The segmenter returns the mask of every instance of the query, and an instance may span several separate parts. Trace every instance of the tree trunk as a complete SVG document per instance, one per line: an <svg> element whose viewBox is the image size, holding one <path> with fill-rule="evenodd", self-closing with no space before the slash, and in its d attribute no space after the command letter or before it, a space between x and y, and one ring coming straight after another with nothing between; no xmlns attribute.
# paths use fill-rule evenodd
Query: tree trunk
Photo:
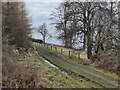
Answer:
<svg viewBox="0 0 120 90"><path fill-rule="evenodd" d="M91 42L89 37L88 35L88 39L86 40L88 40L87 45L87 53L88 59L91 59L92 55L92 49Z"/></svg>
<svg viewBox="0 0 120 90"><path fill-rule="evenodd" d="M66 25L67 21L65 19L64 26L65 24L64 31L64 35L65 33L64 39L65 43L65 47L68 47L68 43L67 40L68 42L67 38Z"/></svg>
<svg viewBox="0 0 120 90"><path fill-rule="evenodd" d="M84 38L83 47L84 51L86 48L86 37L84 33Z"/></svg>
<svg viewBox="0 0 120 90"><path fill-rule="evenodd" d="M68 41L67 43L68 39L67 41L66 30L65 32L65 36L64 39L65 37L64 41L65 47L68 47Z"/></svg>
<svg viewBox="0 0 120 90"><path fill-rule="evenodd" d="M43 35L43 41L45 44L45 35Z"/></svg>
<svg viewBox="0 0 120 90"><path fill-rule="evenodd" d="M118 25L119 31L118 32L119 34L117 35L120 35L120 2L119 0L118 7L118 17L119 15L118 20Z"/></svg>
<svg viewBox="0 0 120 90"><path fill-rule="evenodd" d="M87 36L87 53L88 59L91 59L92 55L92 47L91 34L91 28L89 26Z"/></svg>

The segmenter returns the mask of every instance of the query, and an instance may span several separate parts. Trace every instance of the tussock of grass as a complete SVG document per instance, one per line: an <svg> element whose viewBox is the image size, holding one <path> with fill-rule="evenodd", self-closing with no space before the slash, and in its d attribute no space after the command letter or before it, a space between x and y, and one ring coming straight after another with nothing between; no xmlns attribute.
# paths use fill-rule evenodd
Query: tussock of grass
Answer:
<svg viewBox="0 0 120 90"><path fill-rule="evenodd" d="M17 54L16 55L13 51L11 54L11 49L9 53L7 50L2 53L4 53L3 58L3 78L2 87L5 88L44 88L42 87L47 88L84 88L86 87L86 83L82 81L78 81L72 77L67 75L65 75L58 70L52 67L45 62L37 53L37 52L32 49L32 50L28 51L30 52L24 53L26 52ZM8 57L4 56L7 55ZM90 85L89 87L91 87Z"/></svg>
<svg viewBox="0 0 120 90"><path fill-rule="evenodd" d="M41 63L39 69L37 64L37 66L35 65L37 59L39 62L39 59L33 51L31 54L33 56L30 56L27 52L26 55L20 54L20 52L17 56L16 54L11 51L13 50L7 51L7 50L2 52L5 54L3 54L2 65L2 87L5 88L35 88L48 87L47 84L48 84L47 80L43 79L45 78L45 69L43 69L41 65L42 65ZM6 55L8 56L5 56Z"/></svg>

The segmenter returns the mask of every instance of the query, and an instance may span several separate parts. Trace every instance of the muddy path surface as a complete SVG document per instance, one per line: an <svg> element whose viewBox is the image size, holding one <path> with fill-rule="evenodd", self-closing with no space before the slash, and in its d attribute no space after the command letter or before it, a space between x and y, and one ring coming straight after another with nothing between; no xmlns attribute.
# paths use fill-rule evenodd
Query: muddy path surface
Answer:
<svg viewBox="0 0 120 90"><path fill-rule="evenodd" d="M89 78L87 77L87 73L88 75L89 76L89 75L94 77L98 79L101 79L100 82L96 82L98 83L104 87L104 84L101 83L104 82L110 83L109 84L110 87L110 84L116 87L119 87L120 85L119 83L118 85L118 81L115 80L100 73L101 72L96 72L91 70L83 65L77 64L76 62L74 63L68 60L63 60L52 52L48 50L41 48L36 48L41 50L37 50L39 54L40 55L45 59L47 63L48 63L52 66L59 70L63 73L64 72L65 73L67 72L62 70L65 70L61 67L66 67L70 70L74 72L75 70L79 72L80 71L81 72L85 72L80 74L82 75L87 78ZM97 81L93 79L92 79L91 80L95 82ZM85 73L86 75L84 75Z"/></svg>

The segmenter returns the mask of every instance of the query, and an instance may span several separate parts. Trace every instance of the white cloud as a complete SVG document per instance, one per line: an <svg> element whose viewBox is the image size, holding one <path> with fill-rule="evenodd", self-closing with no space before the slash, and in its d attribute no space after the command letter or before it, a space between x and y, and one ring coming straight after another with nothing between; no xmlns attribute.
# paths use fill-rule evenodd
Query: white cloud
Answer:
<svg viewBox="0 0 120 90"><path fill-rule="evenodd" d="M37 26L39 24L37 23L45 22L49 22L50 15L52 12L53 10L54 12L55 7L56 7L60 4L58 3L54 2L46 3L41 2L43 3L39 2L30 2L28 3L27 1L26 5L26 9L28 10L30 16L32 16L33 25Z"/></svg>

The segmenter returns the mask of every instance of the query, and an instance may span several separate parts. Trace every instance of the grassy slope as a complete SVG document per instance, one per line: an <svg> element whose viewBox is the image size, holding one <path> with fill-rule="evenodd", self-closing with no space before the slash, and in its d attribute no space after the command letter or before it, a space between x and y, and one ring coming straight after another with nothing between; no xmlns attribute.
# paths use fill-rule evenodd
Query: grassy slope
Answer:
<svg viewBox="0 0 120 90"><path fill-rule="evenodd" d="M61 49L64 50L62 54L67 55L69 55L69 49L61 47L56 46L52 46L52 51L55 51L55 47L57 47L57 52L61 53ZM82 58L87 59L87 55L86 52L81 52L80 54L80 58ZM40 46L44 47L44 44L40 44ZM74 53L71 52L71 55L75 56ZM51 45L48 45L48 48L51 48ZM75 50L70 49L70 51L74 51ZM75 51L77 53L79 51Z"/></svg>
<svg viewBox="0 0 120 90"><path fill-rule="evenodd" d="M3 58L3 69L5 73L4 73L3 77L4 87L17 87L25 88L29 86L33 88L34 87L40 88L40 87L57 88L63 87L66 88L84 88L101 87L100 85L96 84L91 81L86 81L86 80L82 78L78 78L74 75L65 75L58 70L52 67L45 62L43 58L39 58L41 57L32 49L29 53L20 53L16 54L12 51L11 53L12 48L10 51L11 52L5 51L3 51L3 57L5 57L6 61L13 60L10 62L5 63ZM76 73L85 73L83 72L79 72L79 70L76 70ZM33 83L30 85L31 82L36 82L34 86ZM69 67L68 70L68 71L73 67ZM45 50L46 54L47 56L47 52ZM72 62L70 63L76 63L74 62L70 61ZM9 76L9 79L5 79L8 78ZM42 52L42 50L39 51ZM65 66L62 67L65 68ZM12 69L12 73L11 71ZM32 81L31 80L32 77ZM5 85L6 83L6 86Z"/></svg>
<svg viewBox="0 0 120 90"><path fill-rule="evenodd" d="M90 68L90 70L97 72L98 72L111 78L117 80L119 79L117 74L104 70L97 68L96 68L92 66L93 67L89 66L85 66L88 68ZM57 52L59 52L60 54L62 48L64 50L63 54L68 55L69 51L68 53L69 50L67 48L59 47L55 46L57 47ZM80 55L81 58L87 59L87 54L84 52L83 51ZM39 45L43 47L44 47L44 44ZM52 51L55 51L55 48L53 48ZM51 48L49 44L49 50ZM120 77L120 76L119 75L119 77Z"/></svg>
<svg viewBox="0 0 120 90"><path fill-rule="evenodd" d="M22 88L33 87L39 88L43 87L52 88L83 88L87 87L89 88L92 86L82 80L77 80L74 78L68 75L65 75L58 70L52 67L41 58L33 49L28 53L21 53L15 54L12 50L12 53L7 51L3 52L4 54L5 59L7 59L5 63L4 61L3 64L3 68L5 72L4 73L3 77L4 87L14 87L14 88L18 87ZM5 55L10 56L9 58L5 58L7 57ZM35 86L33 83L31 82L35 82ZM11 62L6 62L8 61L10 61L11 58ZM8 78L9 76L9 79L5 79ZM11 69L12 71L12 72L10 71Z"/></svg>
<svg viewBox="0 0 120 90"><path fill-rule="evenodd" d="M54 68L47 63L45 62L43 58L40 58L38 62L36 62L37 65L42 64L42 67L47 69L46 74L48 81L49 79L49 83L48 87L55 88L85 88L86 87L83 83L76 81L73 77L66 75L65 75L58 70ZM40 66L41 68L41 65Z"/></svg>
<svg viewBox="0 0 120 90"><path fill-rule="evenodd" d="M93 79L98 82L97 83L101 83L103 87L104 86L104 87L113 87L112 85L105 81L100 79L100 78L97 78L92 76L91 75L87 74L84 72L79 70L79 69L76 68L74 69L73 69L74 67L71 66L70 64L66 63L61 60L61 61L59 60L59 61L55 59L60 59L58 57L53 57L52 53L47 50L45 51L42 49L39 48L40 50L39 54L41 54L43 57L47 59L50 58L52 61L51 62L62 68L62 69L66 69L67 71L74 72L74 73L81 74L81 73L90 79ZM91 68L88 68L91 69L95 71L94 69ZM72 62L72 63L75 63L75 62ZM70 70L73 70L73 71L70 71ZM58 64L58 63L60 63ZM66 66L68 66L66 67ZM55 56L55 55L54 55ZM59 61L60 61L60 62ZM97 71L96 72L97 72Z"/></svg>

